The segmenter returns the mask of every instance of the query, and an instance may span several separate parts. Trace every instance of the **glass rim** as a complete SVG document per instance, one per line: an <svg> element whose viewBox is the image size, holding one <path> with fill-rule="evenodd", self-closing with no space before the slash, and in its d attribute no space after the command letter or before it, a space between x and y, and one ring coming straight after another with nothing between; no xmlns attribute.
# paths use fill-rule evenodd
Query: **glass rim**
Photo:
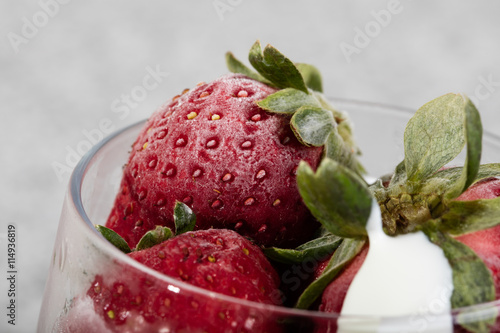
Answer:
<svg viewBox="0 0 500 333"><path fill-rule="evenodd" d="M92 147L81 159L75 167L70 177L69 186L69 192L72 203L76 209L80 218L79 222L83 222L97 237L94 241L112 257L122 262L173 286L178 286L182 289L194 294L209 298L213 300L217 299L228 303L232 303L257 309L270 311L274 314L286 316L301 317L324 320L336 320L340 318L353 319L358 321L387 320L397 320L417 318L428 316L435 318L445 317L449 315L453 318L459 314L475 313L481 318L481 313L491 311L492 308L500 309L500 299L489 302L453 309L448 313L434 314L430 312L416 312L403 315L385 316L361 315L343 315L339 313L326 312L315 310L297 309L274 304L261 303L237 298L219 293L210 291L161 273L133 259L114 246L99 233L86 213L81 194L82 183L88 168L97 153L107 144L115 138L133 128L146 123L147 119L143 119L113 132ZM330 97L330 101L348 106L359 106L381 108L387 111L399 113L403 112L409 117L417 110L410 108L389 104L342 98ZM500 136L489 132L483 132L483 139L500 142Z"/></svg>

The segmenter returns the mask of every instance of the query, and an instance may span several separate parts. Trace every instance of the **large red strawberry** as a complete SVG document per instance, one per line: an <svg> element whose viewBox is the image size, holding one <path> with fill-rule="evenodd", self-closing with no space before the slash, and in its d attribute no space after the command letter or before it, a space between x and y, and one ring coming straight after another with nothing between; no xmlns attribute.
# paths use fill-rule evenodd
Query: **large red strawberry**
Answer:
<svg viewBox="0 0 500 333"><path fill-rule="evenodd" d="M302 159L314 167L318 164L323 154L328 154L331 149L324 149L323 144L330 142L338 156L338 143L346 139L340 150L349 151L345 159L352 160L347 123L340 113L325 108L326 104L319 94L307 88L302 73L287 59L267 66L262 72L265 78L245 68L230 56L229 63L243 74L230 74L208 83L203 83L175 98L152 115L137 138L124 171L121 187L106 225L119 233L133 248L145 232L157 225L172 226L172 210L175 202L180 201L191 207L198 217L196 229L219 228L232 229L255 240L258 244L290 246L305 241L318 226L303 203L297 189L295 178L296 168ZM266 61L250 57L251 61L257 68ZM280 82L288 70L293 82ZM300 66L303 73L310 73L309 67ZM269 47L264 50L264 58L269 50L276 50ZM252 49L261 48L259 43ZM278 53L273 57L283 57Z"/></svg>
<svg viewBox="0 0 500 333"><path fill-rule="evenodd" d="M152 247L129 253L129 256L146 266L175 279L207 290L201 297L199 291L194 293L187 288L172 286L129 266L120 271L104 272L96 277L87 293L93 302L95 311L106 322L105 326L113 332L121 332L131 328L134 332L158 332L162 331L183 332L279 332L277 324L272 320L266 321L266 315L255 310L216 298L212 298L209 293L213 292L245 300L269 304L280 305L279 277L258 247L234 231L222 229L210 229L183 233Z"/></svg>
<svg viewBox="0 0 500 333"><path fill-rule="evenodd" d="M478 112L469 100L460 95L448 94L434 100L421 107L409 122L405 131L405 160L397 166L393 175L382 179L369 186L356 174L328 158L322 161L316 172L304 163L299 166L297 178L300 192L307 206L329 232L345 238L326 265L320 265L322 272L305 290L297 302L297 307L304 308L311 306L317 298L321 298L320 310L331 312L340 312L348 288L369 251L366 226L373 202L379 202L384 231L392 236L415 232L423 232L431 242L441 247L453 273L453 293L449 301L453 309L462 309L472 305L494 301L500 294L500 251L498 247L500 240L500 182L496 177L500 176L500 166L496 164L479 165L482 131ZM456 317L456 325L473 332L493 329L494 318L468 316ZM465 167L444 167L461 152L467 144Z"/></svg>

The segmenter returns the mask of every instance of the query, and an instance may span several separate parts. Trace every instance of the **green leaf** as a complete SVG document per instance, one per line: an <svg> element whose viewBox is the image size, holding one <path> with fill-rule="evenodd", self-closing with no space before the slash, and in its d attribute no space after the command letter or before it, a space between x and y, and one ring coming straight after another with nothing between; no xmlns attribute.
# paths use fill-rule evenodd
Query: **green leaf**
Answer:
<svg viewBox="0 0 500 333"><path fill-rule="evenodd" d="M290 120L290 124L292 129L299 141L306 145L321 146L325 144L328 137L336 125L333 116L331 112L320 108L308 106L303 106L296 111Z"/></svg>
<svg viewBox="0 0 500 333"><path fill-rule="evenodd" d="M491 163L489 164L483 164L479 166L478 172L474 180L476 182L487 178L500 176L500 163ZM436 173L428 179L430 180L434 178L443 179L448 181L452 183L457 181L463 172L461 167L454 167L450 168L444 169Z"/></svg>
<svg viewBox="0 0 500 333"><path fill-rule="evenodd" d="M423 193L434 193L438 195L441 195L449 191L464 173L463 168L461 167L454 167L441 170L436 173L427 179L422 186L421 191ZM487 164L480 165L474 181L475 182L488 178L500 176L500 163L493 163ZM452 201L449 198L446 202Z"/></svg>
<svg viewBox="0 0 500 333"><path fill-rule="evenodd" d="M250 78L267 84L272 86L272 84L262 76L254 71L250 69L241 62L236 58L234 56L231 52L227 52L226 55L226 63L228 68L231 72L236 73L242 74Z"/></svg>
<svg viewBox="0 0 500 333"><path fill-rule="evenodd" d="M465 123L464 127L467 147L466 152L466 161L460 177L453 187L449 189L445 196L448 199L452 199L457 197L467 189L474 181L479 170L482 146L482 126L479 113L476 108L470 100L466 97L464 109L465 117Z"/></svg>
<svg viewBox="0 0 500 333"><path fill-rule="evenodd" d="M270 45L267 45L262 52L261 46L258 40L252 47L249 54L249 60L253 67L265 78L270 81L279 88L294 88L302 91L308 94L308 90L301 74L292 61L291 61L276 49Z"/></svg>
<svg viewBox="0 0 500 333"><path fill-rule="evenodd" d="M477 175L475 180L476 182L487 178L500 176L500 163L490 163L488 164L484 164L480 165Z"/></svg>
<svg viewBox="0 0 500 333"><path fill-rule="evenodd" d="M301 245L295 249L285 249L273 247L263 249L264 254L271 260L287 264L300 263L307 259L311 258L317 261L321 261L325 259L326 256L334 252L339 246L343 239L335 235L329 233L318 238L312 240Z"/></svg>
<svg viewBox="0 0 500 333"><path fill-rule="evenodd" d="M343 165L347 166L351 164L351 160L353 157L351 152L347 148L343 139L338 132L335 126L330 134L325 145L324 152L325 157L327 157L338 162Z"/></svg>
<svg viewBox="0 0 500 333"><path fill-rule="evenodd" d="M447 94L431 101L422 106L408 122L404 135L405 159L405 167L408 181L413 184L417 184L424 180L456 157L462 150L465 144L464 128L465 118L464 112L466 105L464 98L460 95L452 94Z"/></svg>
<svg viewBox="0 0 500 333"><path fill-rule="evenodd" d="M294 308L303 309L308 309L321 294L328 285L342 270L347 264L351 262L354 257L360 253L367 239L353 239L346 238L342 242L338 249L334 253L322 274L306 288L299 298Z"/></svg>
<svg viewBox="0 0 500 333"><path fill-rule="evenodd" d="M451 304L454 309L490 302L495 300L495 287L492 275L490 271L482 260L478 257L476 253L464 244L439 231L427 229L424 231L432 242L441 247L449 263L452 270L453 280L453 292L451 298ZM488 327L495 323L496 315L490 318L476 321L471 323L462 321L459 314L458 320L461 325L473 332L489 332Z"/></svg>
<svg viewBox="0 0 500 333"><path fill-rule="evenodd" d="M302 161L299 165L297 173L297 182L299 190L304 202L311 212L322 224L325 228L333 234L342 237L350 238L363 237L367 235L366 230L366 224L371 212L372 200L372 196L364 180L351 170L328 158L324 158L321 163L315 174L306 162Z"/></svg>
<svg viewBox="0 0 500 333"><path fill-rule="evenodd" d="M346 143L343 138L338 132L339 126L333 128L325 144L324 151L324 156L329 158L338 162L344 166L354 171L360 175L366 173L365 170L357 158L357 152L352 150L349 144Z"/></svg>
<svg viewBox="0 0 500 333"><path fill-rule="evenodd" d="M447 210L441 217L442 221L440 229L456 236L493 227L500 224L500 197L492 199L483 199L468 201L462 201L454 200L447 203Z"/></svg>
<svg viewBox="0 0 500 333"><path fill-rule="evenodd" d="M96 228L98 232L100 232L103 237L120 250L125 253L130 253L131 251L130 247L129 246L125 240L117 233L111 229L101 225L95 225L95 229Z"/></svg>
<svg viewBox="0 0 500 333"><path fill-rule="evenodd" d="M153 246L159 244L173 236L173 232L170 228L157 225L155 229L148 231L140 240L137 245L135 250L137 251L152 247Z"/></svg>
<svg viewBox="0 0 500 333"><path fill-rule="evenodd" d="M401 184L405 182L406 180L406 176L405 161L402 161L397 165L393 175L390 182L389 186L392 186L396 184Z"/></svg>
<svg viewBox="0 0 500 333"><path fill-rule="evenodd" d="M298 109L304 106L315 106L319 108L320 104L313 95L305 93L299 90L292 88L286 88L279 91L268 96L264 99L257 102L258 106L268 111L276 113L292 114Z"/></svg>
<svg viewBox="0 0 500 333"><path fill-rule="evenodd" d="M191 209L185 204L181 202L177 201L174 208L174 220L176 235L179 235L186 232L191 231L194 229L196 222L196 216Z"/></svg>
<svg viewBox="0 0 500 333"><path fill-rule="evenodd" d="M301 63L297 63L295 64L304 79L306 86L315 91L321 92L323 91L322 82L322 78L319 70L315 66L307 64Z"/></svg>

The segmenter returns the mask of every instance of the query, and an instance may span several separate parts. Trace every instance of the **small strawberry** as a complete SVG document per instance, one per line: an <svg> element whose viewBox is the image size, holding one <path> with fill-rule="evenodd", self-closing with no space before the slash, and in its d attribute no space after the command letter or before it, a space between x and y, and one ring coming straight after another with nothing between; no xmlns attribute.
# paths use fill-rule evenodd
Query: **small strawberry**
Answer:
<svg viewBox="0 0 500 333"><path fill-rule="evenodd" d="M114 271L97 275L87 293L94 303L95 312L104 319L107 327L114 332L120 332L133 327L134 331L146 332L167 330L178 332L277 332L279 327L272 321L261 321L265 315L229 302L215 298L209 301L199 296L199 292L193 293L186 287L172 286L140 271L133 267L126 266L119 272ZM215 229L188 231L163 241L170 233L159 227L155 235L160 234L160 239L153 240L153 246L127 253L131 258L156 271L183 282L205 289L208 293L212 292L254 302L280 305L281 301L281 294L279 290L279 277L260 249L248 240L232 230L222 229ZM113 232L100 226L100 231L108 237ZM151 239L151 233L144 237Z"/></svg>
<svg viewBox="0 0 500 333"><path fill-rule="evenodd" d="M451 307L459 312L456 318L457 324L471 332L494 331L495 314L488 311L489 316L475 317L471 314L462 315L462 311L469 306L494 301L499 296L500 284L500 252L497 247L500 240L500 182L496 177L500 176L500 164L480 164L482 128L478 112L470 100L460 95L448 94L431 101L420 108L408 123L405 132L405 160L397 166L393 175L382 178L370 186L352 171L329 159L324 159L315 173L305 162L299 166L297 178L299 190L306 204L314 215L332 235L343 237L341 242L330 249L333 254L326 265L319 265L322 272L303 292L295 305L300 308L309 308L321 297L320 310L331 312L340 312L348 288L362 264L369 250L366 227L373 202L379 202L384 232L393 237L414 232L423 232L431 242L440 247L450 266L453 277L453 291L450 301ZM466 158L464 167L446 167L466 146ZM326 248L328 244L318 240ZM272 249L279 254L282 250ZM301 261L305 259L296 254Z"/></svg>
<svg viewBox="0 0 500 333"><path fill-rule="evenodd" d="M496 299L500 298L500 226L496 226L485 230L481 230L456 237L457 240L471 248L484 262L492 274L496 291ZM338 276L335 280L330 283L324 290L320 307L320 311L337 313L341 311L343 302L348 288L359 269L362 265L368 251L368 244L364 249L354 258ZM469 201L485 199L494 199L500 196L500 180L496 178L487 178L474 184L454 200L461 201ZM319 276L325 267L318 267Z"/></svg>
<svg viewBox="0 0 500 333"><path fill-rule="evenodd" d="M137 138L124 171L121 187L106 225L117 232L133 247L145 233L156 225L172 226L171 212L176 201L181 201L193 209L198 217L196 229L221 228L233 229L263 245L278 245L287 246L301 243L311 236L318 225L303 203L297 189L295 178L296 169L301 159L316 167L323 155L333 156L360 170L354 156L358 153L351 139L349 123L343 114L329 107L320 93L309 88L321 89L321 84L313 67L301 64L295 65L269 45L262 52L257 42L250 52L250 61L260 74L251 71L229 54L227 58L230 69L241 74L230 74L208 83L204 83L175 97L152 115Z"/></svg>

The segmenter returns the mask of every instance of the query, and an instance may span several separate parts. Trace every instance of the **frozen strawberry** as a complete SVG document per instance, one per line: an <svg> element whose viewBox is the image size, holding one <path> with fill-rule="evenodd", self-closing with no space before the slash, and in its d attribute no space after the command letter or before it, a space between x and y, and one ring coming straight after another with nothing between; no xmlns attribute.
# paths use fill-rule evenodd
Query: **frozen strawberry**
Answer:
<svg viewBox="0 0 500 333"><path fill-rule="evenodd" d="M157 331L168 330L178 332L272 332L279 331L272 321L268 322L263 321L265 314L254 312L250 313L248 309L216 299L209 302L185 288L180 290L130 267L126 267L117 275L104 273L96 277L87 294L93 301L96 313L104 319L108 328L115 332L121 332L133 326L135 332ZM147 249L131 252L129 256L148 267L173 278L213 292L245 300L269 304L280 304L279 279L276 273L259 248L234 231L222 229L211 229L183 233Z"/></svg>
<svg viewBox="0 0 500 333"><path fill-rule="evenodd" d="M297 179L300 192L306 204L326 230L345 239L334 252L327 264L319 266L320 274L304 291L297 301L297 308L307 308L314 305L317 298L321 299L320 310L330 312L341 312L346 293L369 251L366 225L374 202L380 206L382 225L386 234L395 237L410 233L421 232L433 243L441 248L453 275L453 291L450 301L451 308L458 309L498 299L500 287L500 254L498 247L500 240L500 198L499 164L479 164L482 131L479 115L473 104L465 96L448 94L431 101L419 109L407 125L405 132L405 160L397 166L393 175L382 179L369 186L351 171L328 159L322 161L316 172L304 163L299 166ZM482 331L491 329L495 323L495 316L478 318L466 321L459 315L456 319L456 326L471 331ZM467 144L467 157L464 167L446 167Z"/></svg>
<svg viewBox="0 0 500 333"><path fill-rule="evenodd" d="M496 294L496 298L500 298L500 249L498 245L500 242L500 225L495 227L463 235L455 238L470 247L486 264L492 273L493 278L495 282ZM320 308L321 311L337 313L341 311L343 302L349 287L356 274L363 263L368 251L368 245L362 250L353 260L323 292ZM500 180L496 178L488 178L478 182L469 188L455 200L466 201L484 199L493 199L500 196ZM325 267L324 263L323 266L319 266L316 274L320 276Z"/></svg>
<svg viewBox="0 0 500 333"><path fill-rule="evenodd" d="M145 232L157 225L172 226L172 209L177 200L191 207L197 216L196 229L219 228L232 229L255 240L260 245L278 245L287 246L299 244L309 238L319 225L304 205L297 189L295 172L301 159L315 167L324 154L337 154L352 162L356 149L350 145L348 122L343 115L332 109L325 109L326 103L318 93L307 88L303 77L294 64L269 47L264 50L264 56L270 52L281 60L274 67L268 64L262 72L266 78L247 69L241 70L241 64L231 57L229 63L245 74L230 74L208 83L204 83L175 97L152 115L137 138L124 171L121 187L106 225L116 231L133 247ZM253 59L252 63L258 68L266 61ZM324 149L329 143L335 149ZM317 87L317 79L310 85ZM290 81L282 82L283 77Z"/></svg>
<svg viewBox="0 0 500 333"><path fill-rule="evenodd" d="M289 119L280 115L267 113L256 105L255 101L263 99L277 90L238 74L230 74L207 84L203 84L177 98L153 114L135 143L129 160L125 168L122 185L107 224L125 238L133 247L146 231L158 225L172 226L172 209L176 200L183 202L194 210L197 216L197 228L230 228L251 237L261 244L280 243L295 243L305 240L315 228L316 223L302 202L295 185L295 170L300 160L305 160L316 166L322 153L322 147L307 147L298 142L290 128Z"/></svg>

